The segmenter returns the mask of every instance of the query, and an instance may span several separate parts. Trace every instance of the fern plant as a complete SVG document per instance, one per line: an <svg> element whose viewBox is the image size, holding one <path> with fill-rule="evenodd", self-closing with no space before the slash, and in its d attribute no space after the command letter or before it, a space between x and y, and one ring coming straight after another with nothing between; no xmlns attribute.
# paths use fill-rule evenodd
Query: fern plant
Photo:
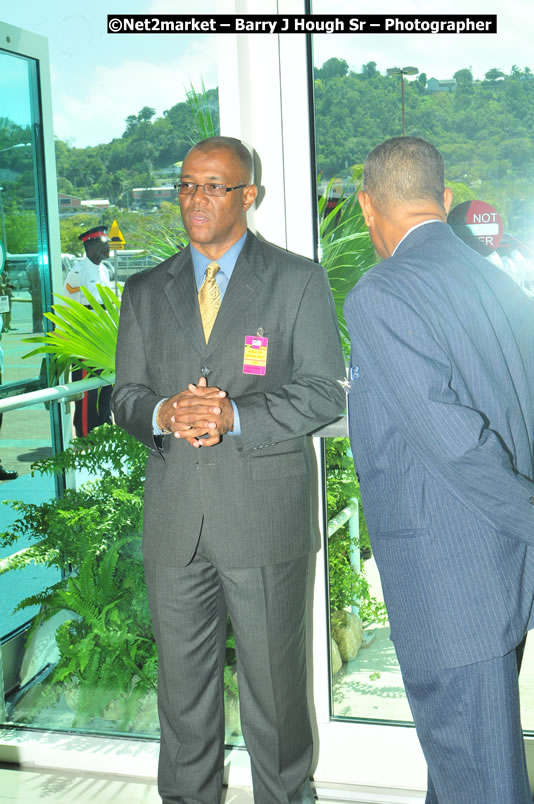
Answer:
<svg viewBox="0 0 534 804"><path fill-rule="evenodd" d="M104 717L112 704L118 729L125 732L135 721L135 714L140 703L149 692L155 692L157 681L157 656L143 586L143 568L137 536L129 536L111 545L97 558L87 557L78 570L56 586L42 603L40 612L35 621L35 626L59 612L69 611L73 616L58 627L56 634L60 660L46 681L46 691L39 701L40 706L55 701L62 692L68 691L75 711L74 726L84 725L96 717ZM31 598L23 603L31 605Z"/></svg>
<svg viewBox="0 0 534 804"><path fill-rule="evenodd" d="M61 580L38 594L26 598L19 603L17 611L38 605L40 610L33 620L28 639L46 621L60 612L71 614L55 631L60 660L43 682L39 696L33 696L28 714L31 719L36 712L55 703L63 693L75 713L73 727L85 726L101 716L113 720L120 731L137 730L136 717L148 694L155 693L157 684L157 654L146 597L141 546L144 478L147 448L117 426L104 424L90 432L87 437L73 439L71 446L60 454L34 463L31 471L52 474L73 470L85 470L99 477L75 489L67 489L63 497L37 504L16 501L7 503L20 514L13 525L0 536L0 546L13 546L19 539L30 537L33 544L10 558L10 569L16 570L35 563L57 567L65 573ZM237 697L237 684L234 673L235 641L229 622L224 678L226 691ZM157 719L154 700L153 723Z"/></svg>
<svg viewBox="0 0 534 804"><path fill-rule="evenodd" d="M32 470L50 474L70 469L98 470L99 477L75 490L67 490L64 496L38 505L21 502L8 503L19 512L18 520L0 538L1 545L11 545L24 535L32 538L32 546L12 559L11 568L16 569L35 563L58 567L66 574L60 581L38 594L24 599L16 609L24 609L37 604L40 609L32 624L30 635L44 622L60 611L73 614L57 629L56 640L61 659L43 683L43 693L35 700L34 711L54 702L66 689L75 700L75 726L81 726L104 714L113 703L118 728L124 730L131 724L138 705L148 692L156 690L157 658L143 579L143 564L140 550L143 504L143 483L147 449L127 433L112 425L101 425L84 438L74 439L71 447L59 455L35 463Z"/></svg>

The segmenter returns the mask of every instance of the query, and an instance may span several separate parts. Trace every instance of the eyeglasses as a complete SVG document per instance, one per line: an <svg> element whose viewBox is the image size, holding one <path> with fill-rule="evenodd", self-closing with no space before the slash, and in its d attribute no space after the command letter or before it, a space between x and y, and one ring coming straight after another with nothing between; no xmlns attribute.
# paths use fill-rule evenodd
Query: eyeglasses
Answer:
<svg viewBox="0 0 534 804"><path fill-rule="evenodd" d="M242 184L232 187L228 187L223 184L212 183L198 184L186 181L175 184L174 187L180 195L193 195L196 191L198 187L202 187L205 194L218 197L224 197L227 193L237 189L248 187L248 184Z"/></svg>

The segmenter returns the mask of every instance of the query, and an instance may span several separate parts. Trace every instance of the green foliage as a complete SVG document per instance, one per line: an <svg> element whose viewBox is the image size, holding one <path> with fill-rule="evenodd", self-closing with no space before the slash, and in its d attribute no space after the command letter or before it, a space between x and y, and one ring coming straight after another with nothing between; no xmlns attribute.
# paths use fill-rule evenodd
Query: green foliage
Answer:
<svg viewBox="0 0 534 804"><path fill-rule="evenodd" d="M349 70L349 66L346 60L332 57L323 64L321 68L314 68L314 74L316 79L327 79L341 78L346 76ZM370 62L369 65L365 65L364 68L369 68L369 74L372 74L372 69L370 65L374 64L376 68L376 63Z"/></svg>
<svg viewBox="0 0 534 804"><path fill-rule="evenodd" d="M98 480L77 489L67 489L62 497L36 504L17 501L6 503L19 512L18 520L0 536L1 545L14 545L20 538L31 536L33 543L28 550L9 563L18 568L34 563L57 567L61 570L80 566L86 557L96 556L118 538L140 532L143 504L143 487L147 448L120 428L105 424L93 430L86 437L73 439L70 447L56 456L38 461L32 465L32 472L51 475L72 470L85 470L98 476Z"/></svg>
<svg viewBox="0 0 534 804"><path fill-rule="evenodd" d="M327 271L335 303L343 349L348 356L350 349L350 341L343 313L343 305L347 294L366 271L376 263L376 257L357 197L357 189L350 193L328 212L328 202L332 197L333 179L328 184L326 191L319 200L318 208L320 221L321 262Z"/></svg>
<svg viewBox="0 0 534 804"><path fill-rule="evenodd" d="M495 81L500 78L504 78L505 74L497 68L493 68L485 73L485 78L489 81Z"/></svg>
<svg viewBox="0 0 534 804"><path fill-rule="evenodd" d="M329 558L329 594L330 612L341 610L354 605L358 607L359 618L364 625L371 623L382 623L386 621L387 615L384 603L371 595L368 582L365 576L365 569L363 561L360 562L360 569L359 573L351 564L351 548L358 548L359 544L357 540L350 537L347 526L344 526L329 538L328 546Z"/></svg>
<svg viewBox="0 0 534 804"><path fill-rule="evenodd" d="M56 699L65 687L76 691L76 717L73 725L83 725L95 717L102 717L112 702L118 702L118 729L126 730L139 703L151 691L155 691L157 682L157 656L143 583L143 568L139 535L132 535L112 544L95 556L86 556L76 572L64 579L41 603L41 610L34 622L34 627L59 612L68 611L74 616L60 625L55 633L61 659L45 682L45 693L39 701L40 707ZM31 605L34 599L24 601L25 605Z"/></svg>
<svg viewBox="0 0 534 804"><path fill-rule="evenodd" d="M7 250L13 254L37 253L37 219L34 212L17 210L6 214L4 219L5 225Z"/></svg>
<svg viewBox="0 0 534 804"><path fill-rule="evenodd" d="M62 497L36 505L19 501L7 503L18 512L18 518L9 530L0 535L0 546L13 546L22 538L33 540L31 546L11 559L9 569L18 570L35 563L57 568L66 574L59 582L20 602L17 610L39 605L40 611L33 621L29 636L44 622L59 613L69 612L71 616L57 628L56 638L60 659L45 681L39 696L35 696L29 716L54 703L64 693L75 712L74 726L86 725L98 716L116 721L118 730L136 730L136 716L146 695L157 690L157 652L152 630L145 589L141 543L144 485L147 448L119 427L105 424L91 431L87 437L73 439L70 447L54 457L44 459L33 464L31 471L49 475L83 469L98 477L76 489L67 489ZM234 632L229 622L226 646L225 686L228 692L237 695L237 682L233 670L236 661Z"/></svg>
<svg viewBox="0 0 534 804"><path fill-rule="evenodd" d="M57 629L56 637L60 658L52 673L45 679L43 694L36 698L34 705L37 710L54 702L66 690L76 701L76 725L83 725L95 717L104 715L112 703L119 730L128 728L143 697L156 688L157 659L143 580L143 564L140 550L143 506L143 486L147 449L125 432L112 425L102 425L85 438L75 439L71 447L59 455L35 463L32 470L52 474L71 469L98 471L99 477L75 490L67 490L64 496L38 505L20 502L9 503L19 514L18 519L0 538L2 546L11 545L23 536L32 538L34 544L11 563L14 570L35 563L58 567L66 573L62 580L38 594L24 599L17 608L22 609L38 604L41 608L32 625L31 634L44 622L59 612L69 612L73 615Z"/></svg>
<svg viewBox="0 0 534 804"><path fill-rule="evenodd" d="M104 306L103 308L85 287L82 291L92 309L73 299L61 296L56 297L63 303L52 305L54 312L43 314L55 325L55 329L45 334L22 340L25 343L37 343L42 345L23 356L25 358L44 353L51 354L50 373L52 378L58 377L72 366L83 368L90 373L98 370L113 372L115 367L115 357L120 309L120 300L110 288L96 285Z"/></svg>
<svg viewBox="0 0 534 804"><path fill-rule="evenodd" d="M466 201L475 199L477 197L473 189L464 183L459 181L445 181L446 186L450 188L453 194L454 206L456 206Z"/></svg>
<svg viewBox="0 0 534 804"><path fill-rule="evenodd" d="M154 109L146 106L137 113L127 116L124 134L111 142L85 148L75 148L60 140L56 141L56 163L60 190L82 198L107 198L117 205L121 201L126 207L126 194L134 187L150 187L156 184L157 171L181 161L193 143L219 131L218 89L206 89L203 83L201 91L197 93L191 85L185 100L164 111L162 117L155 117Z"/></svg>
<svg viewBox="0 0 534 804"><path fill-rule="evenodd" d="M66 253L81 256L83 252L83 246L78 238L81 233L99 224L100 220L100 213L80 213L65 217L60 219L60 226L61 248L62 253Z"/></svg>
<svg viewBox="0 0 534 804"><path fill-rule="evenodd" d="M495 205L505 220L505 225L518 237L530 237L530 221L534 213L534 162L530 155L534 142L534 77L528 68L522 70L514 64L509 75L496 68L487 71L486 80L474 80L470 70L450 68L449 78L453 75L458 84L453 92L429 92L423 82L425 64L418 64L422 75L414 80L404 80L406 134L425 137L438 147L445 159L446 176L453 182L460 180L471 189L475 196ZM362 163L370 150L385 139L402 134L401 100L399 80L382 75L369 63L358 73L350 71L343 75L342 65L328 63L329 70L316 70L315 97L318 171L327 178L338 176L346 177L351 165ZM454 204L464 200L454 197ZM519 200L519 209L512 208Z"/></svg>
<svg viewBox="0 0 534 804"><path fill-rule="evenodd" d="M236 653L235 638L233 632L233 628L230 620L228 617L228 629L226 643L226 650L224 674L224 682L226 690L236 698L238 695L238 690L237 681L235 673Z"/></svg>
<svg viewBox="0 0 534 804"><path fill-rule="evenodd" d="M347 452L350 442L345 438L334 438L326 440L327 492L328 520L332 518L348 505L352 498L357 498L359 505L359 540L350 536L348 524L340 528L328 539L329 573L329 595L331 612L355 605L359 606L359 616L363 623L376 622L385 622L386 612L384 604L372 596L366 579L364 562L360 560L360 569L358 573L351 564L351 551L370 549L369 536L363 513L359 486L351 456Z"/></svg>
<svg viewBox="0 0 534 804"><path fill-rule="evenodd" d="M215 116L219 110L210 101L208 93L202 80L200 93L196 92L191 82L190 89L187 93L187 100L193 109L198 136L197 141L218 135L219 131L219 127Z"/></svg>
<svg viewBox="0 0 534 804"><path fill-rule="evenodd" d="M132 248L138 248L160 260L166 259L187 245L188 239L182 220L179 205L167 202L163 202L157 215L145 216L143 221L137 219L137 229L131 236L125 235L128 239L128 245Z"/></svg>

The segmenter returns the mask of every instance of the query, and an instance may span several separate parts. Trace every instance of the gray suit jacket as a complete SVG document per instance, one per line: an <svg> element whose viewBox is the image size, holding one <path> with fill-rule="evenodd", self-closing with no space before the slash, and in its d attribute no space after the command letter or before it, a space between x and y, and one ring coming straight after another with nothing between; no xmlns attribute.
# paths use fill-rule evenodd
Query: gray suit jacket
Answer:
<svg viewBox="0 0 534 804"><path fill-rule="evenodd" d="M364 509L382 582L398 657L405 666L452 667L501 655L514 648L531 625L534 582L534 304L504 273L463 244L446 224L434 221L411 232L392 257L376 265L358 284L346 300L345 313L353 347L349 417L353 453L360 476Z"/></svg>
<svg viewBox="0 0 534 804"><path fill-rule="evenodd" d="M335 418L345 407L345 394L339 382L345 375L334 306L324 269L319 265L258 240L250 231L228 286L207 346L204 341L189 247L149 271L134 275L127 281L123 292L117 351L113 409L117 423L151 448L147 464L143 544L145 557L154 562L178 566L186 565L193 555L203 525L219 535L209 544L221 566L262 566L296 558L312 550L314 528L311 521L308 456L306 435ZM161 446L152 434L152 416L155 403L182 390L207 370L209 384L223 388L239 407L241 436L224 435L221 443L213 447L196 449L172 436L163 437ZM256 335L261 327L268 340L266 376L243 374L245 335Z"/></svg>

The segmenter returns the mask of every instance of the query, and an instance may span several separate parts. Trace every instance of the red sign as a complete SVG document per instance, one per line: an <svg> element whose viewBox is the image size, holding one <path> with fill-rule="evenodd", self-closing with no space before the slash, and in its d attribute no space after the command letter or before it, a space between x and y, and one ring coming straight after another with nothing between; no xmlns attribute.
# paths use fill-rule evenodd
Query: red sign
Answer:
<svg viewBox="0 0 534 804"><path fill-rule="evenodd" d="M474 200L461 203L450 212L447 220L457 235L480 253L486 256L498 247L503 236L503 222L499 213L492 205L480 200Z"/></svg>

